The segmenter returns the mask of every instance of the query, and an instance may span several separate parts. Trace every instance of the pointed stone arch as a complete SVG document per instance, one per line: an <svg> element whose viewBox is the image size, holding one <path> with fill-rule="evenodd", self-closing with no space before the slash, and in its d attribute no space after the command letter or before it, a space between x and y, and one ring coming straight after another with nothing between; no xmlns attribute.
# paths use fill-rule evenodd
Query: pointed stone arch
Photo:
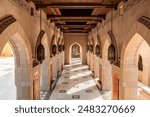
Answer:
<svg viewBox="0 0 150 117"><path fill-rule="evenodd" d="M71 63L71 59L72 51L72 46L76 44L80 47L80 58L82 61L82 47L79 43L75 42L74 43L70 45L69 50L69 63Z"/></svg>
<svg viewBox="0 0 150 117"><path fill-rule="evenodd" d="M0 53L7 42L10 42L11 45L14 53L15 61L15 84L17 88L17 99L33 99L32 85L33 81L31 75L32 77L32 71L31 73L32 65L32 51L30 43L28 38L25 32L22 27L12 15L4 17L1 21L0 19L0 42L1 40L0 49Z"/></svg>
<svg viewBox="0 0 150 117"><path fill-rule="evenodd" d="M146 63L143 63L143 73L146 69L146 72L143 74L147 74L147 78L146 80L148 84L146 85L149 85L150 83L150 59L149 61L150 55L150 42L149 35L150 37L150 32L149 28L142 23L138 20L131 28L131 29L127 35L126 40L123 44L121 52L121 71L121 78L120 87L121 91L120 98L123 99L137 99L137 88L138 70L138 62L139 54L141 54L143 61L146 61ZM126 93L129 91L130 91L130 93ZM144 52L139 52L142 51Z"/></svg>

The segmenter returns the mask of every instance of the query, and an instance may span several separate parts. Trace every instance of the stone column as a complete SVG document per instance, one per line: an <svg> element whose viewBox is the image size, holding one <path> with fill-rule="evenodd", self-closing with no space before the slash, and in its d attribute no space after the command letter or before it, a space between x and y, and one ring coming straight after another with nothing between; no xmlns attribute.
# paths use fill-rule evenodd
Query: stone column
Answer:
<svg viewBox="0 0 150 117"><path fill-rule="evenodd" d="M24 68L23 66L21 67L20 67L16 69L15 70L15 83L17 91L17 99L20 100L32 100L33 98L33 82L30 69Z"/></svg>
<svg viewBox="0 0 150 117"><path fill-rule="evenodd" d="M90 65L89 62L90 64L89 59L89 52L87 52L87 64Z"/></svg>
<svg viewBox="0 0 150 117"><path fill-rule="evenodd" d="M42 85L41 90L44 91L48 91L50 87L50 62L45 60L44 62L43 60L42 69Z"/></svg>
<svg viewBox="0 0 150 117"><path fill-rule="evenodd" d="M94 55L94 77L99 77L99 57L98 59L97 55Z"/></svg>
<svg viewBox="0 0 150 117"><path fill-rule="evenodd" d="M52 58L53 62L53 77L54 81L56 77L57 79L57 66L58 68L57 63L57 57L56 56L58 55L53 56L53 60Z"/></svg>
<svg viewBox="0 0 150 117"><path fill-rule="evenodd" d="M103 84L102 89L105 90L111 90L112 88L112 78L111 67L112 67L110 63L108 62L110 61L104 61L107 62L103 64L102 67L102 86Z"/></svg>
<svg viewBox="0 0 150 117"><path fill-rule="evenodd" d="M93 70L94 70L94 56L92 52L90 55L90 69Z"/></svg>
<svg viewBox="0 0 150 117"><path fill-rule="evenodd" d="M137 84L138 76L138 71L137 67L132 67L136 65L130 65L130 67L125 65L123 65L123 69L121 73L122 73L122 76L120 81L120 85L119 92L121 101L122 100L133 100L137 99L137 94L138 82Z"/></svg>
<svg viewBox="0 0 150 117"><path fill-rule="evenodd" d="M64 50L62 53L62 62L63 66L65 62L64 60L65 60L64 56L65 58L64 54Z"/></svg>

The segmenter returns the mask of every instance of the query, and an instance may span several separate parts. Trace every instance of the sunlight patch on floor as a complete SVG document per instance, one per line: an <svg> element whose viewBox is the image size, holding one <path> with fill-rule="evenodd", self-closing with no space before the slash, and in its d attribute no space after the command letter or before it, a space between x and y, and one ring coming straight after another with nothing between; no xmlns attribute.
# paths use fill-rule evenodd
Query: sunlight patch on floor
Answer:
<svg viewBox="0 0 150 117"><path fill-rule="evenodd" d="M105 100L103 99L109 100L111 96L109 92L100 92L100 91L97 86L95 82L95 78L94 80L92 76L91 77L92 71L90 71L88 66L87 65L83 65L77 62L81 62L78 58L76 62L74 58L73 61L74 63L70 65L65 65L62 73L49 99L52 100L75 100L73 99L80 100ZM75 63L77 64L74 64Z"/></svg>

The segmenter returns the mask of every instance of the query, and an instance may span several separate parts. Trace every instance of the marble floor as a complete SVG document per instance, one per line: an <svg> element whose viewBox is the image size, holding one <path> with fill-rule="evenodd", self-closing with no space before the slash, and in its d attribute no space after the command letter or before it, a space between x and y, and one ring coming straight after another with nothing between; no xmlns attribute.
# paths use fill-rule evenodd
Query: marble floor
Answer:
<svg viewBox="0 0 150 117"><path fill-rule="evenodd" d="M51 95L50 96L49 100L104 100L104 99L108 100L112 97L111 96L110 92L103 92L99 90L93 77L91 76L92 72L93 71L90 71L88 66L87 65L83 65L81 64L81 60L77 58L73 58L71 64L69 65L65 65L62 73Z"/></svg>
<svg viewBox="0 0 150 117"><path fill-rule="evenodd" d="M0 100L15 100L16 98L16 88L15 83L14 68L14 58L12 57L0 57Z"/></svg>

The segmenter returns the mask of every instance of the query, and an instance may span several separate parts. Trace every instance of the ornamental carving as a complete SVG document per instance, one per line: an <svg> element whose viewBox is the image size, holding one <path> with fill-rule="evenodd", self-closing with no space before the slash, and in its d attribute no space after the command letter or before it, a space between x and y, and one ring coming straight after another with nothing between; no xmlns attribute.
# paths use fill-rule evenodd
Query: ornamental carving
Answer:
<svg viewBox="0 0 150 117"><path fill-rule="evenodd" d="M37 59L42 65L42 63L45 58L45 50L43 45L41 44L40 44L37 49Z"/></svg>
<svg viewBox="0 0 150 117"><path fill-rule="evenodd" d="M112 31L110 30L109 29L108 34L111 40L111 45L109 46L108 53L108 59L110 62L110 63L115 65L119 67L120 67L120 60L118 56L118 52L117 47L116 40Z"/></svg>
<svg viewBox="0 0 150 117"><path fill-rule="evenodd" d="M57 53L57 46L54 44L52 47L52 54L55 56Z"/></svg>
<svg viewBox="0 0 150 117"><path fill-rule="evenodd" d="M8 15L10 16L7 16L4 18L0 20L0 34L10 25L15 22L16 22L16 20L12 15Z"/></svg>
<svg viewBox="0 0 150 117"><path fill-rule="evenodd" d="M108 60L109 60L111 64L115 61L115 46L111 44L108 49Z"/></svg>
<svg viewBox="0 0 150 117"><path fill-rule="evenodd" d="M95 53L98 57L100 54L100 46L98 45L96 45L95 49L96 47L95 52Z"/></svg>

